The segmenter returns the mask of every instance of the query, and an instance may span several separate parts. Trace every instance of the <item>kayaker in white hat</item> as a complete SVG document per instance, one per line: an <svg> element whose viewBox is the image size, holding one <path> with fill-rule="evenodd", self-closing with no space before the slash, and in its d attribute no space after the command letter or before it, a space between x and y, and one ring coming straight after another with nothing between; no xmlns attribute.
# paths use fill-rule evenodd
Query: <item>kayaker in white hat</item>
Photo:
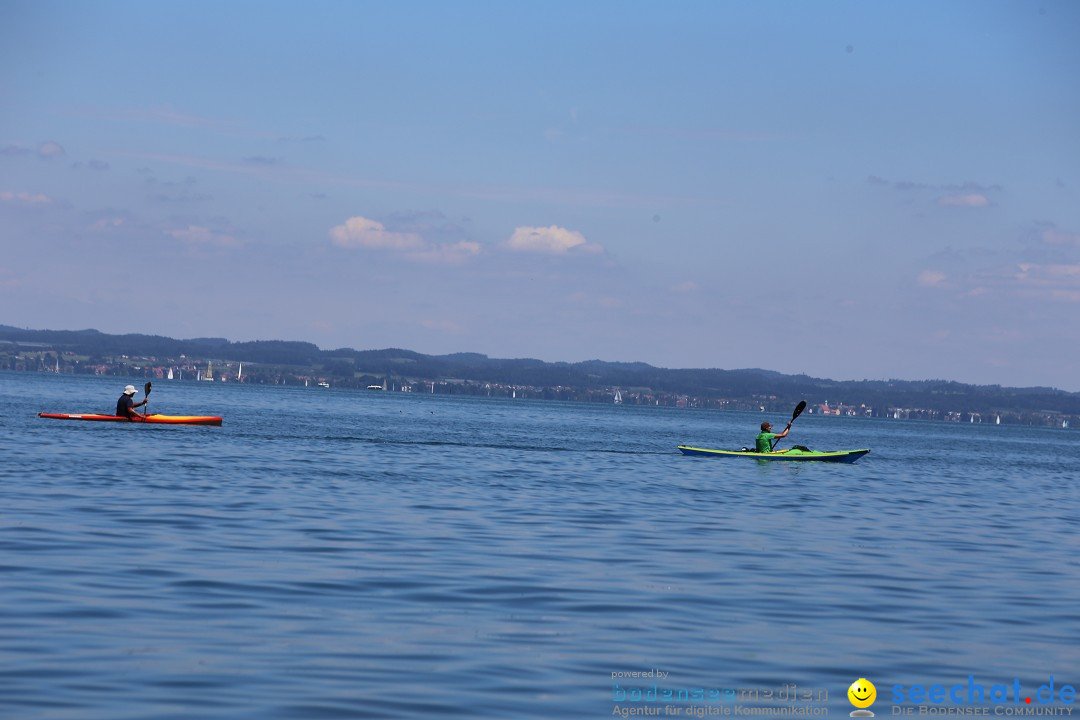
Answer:
<svg viewBox="0 0 1080 720"><path fill-rule="evenodd" d="M133 420L137 417L146 417L135 412L134 408L146 405L149 399L136 403L133 400L133 396L139 392L133 385L127 385L117 402L115 415Z"/></svg>

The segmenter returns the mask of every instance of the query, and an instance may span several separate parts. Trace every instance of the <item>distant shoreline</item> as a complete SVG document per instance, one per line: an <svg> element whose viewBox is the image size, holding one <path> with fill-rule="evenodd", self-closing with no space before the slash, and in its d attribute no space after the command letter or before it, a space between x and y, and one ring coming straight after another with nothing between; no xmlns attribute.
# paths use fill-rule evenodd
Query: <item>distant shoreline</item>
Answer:
<svg viewBox="0 0 1080 720"><path fill-rule="evenodd" d="M175 381L194 381L210 369L216 381L236 382L243 363L241 381L249 384L325 386L364 389L376 386L393 391L675 407L724 409L784 413L801 400L807 400L810 414L933 420L959 422L1080 427L1080 394L1049 388L1015 388L971 385L942 380L836 381L758 369L663 369L646 364L598 361L550 363L534 359L497 359L474 353L433 356L400 349L356 351L350 348L323 350L311 343L292 341L231 342L222 338L177 339L137 334L111 335L92 330L75 331L29 330L0 325L0 369L22 372L53 372L165 380L171 372Z"/></svg>

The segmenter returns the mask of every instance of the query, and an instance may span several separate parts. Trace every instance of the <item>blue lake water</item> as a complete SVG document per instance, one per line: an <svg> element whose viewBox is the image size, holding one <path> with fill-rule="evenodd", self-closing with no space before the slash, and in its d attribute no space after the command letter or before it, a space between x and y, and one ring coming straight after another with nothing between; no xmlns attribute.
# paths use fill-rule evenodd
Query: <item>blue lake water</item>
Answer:
<svg viewBox="0 0 1080 720"><path fill-rule="evenodd" d="M848 717L847 686L865 676L878 686L877 716L890 715L892 685L1021 682L1028 693L1049 681L1080 687L1080 434L1059 429L803 416L786 441L821 449L870 447L874 452L853 465L769 463L681 456L675 446L736 447L751 443L762 418L782 426L789 416L341 390L156 381L149 408L165 414L222 414L223 427L143 426L39 419L36 412L109 412L127 379L0 372L0 718L601 718L633 703L615 702L626 688L809 688L829 693L821 705L834 717ZM613 672L668 672L663 678L613 678Z"/></svg>

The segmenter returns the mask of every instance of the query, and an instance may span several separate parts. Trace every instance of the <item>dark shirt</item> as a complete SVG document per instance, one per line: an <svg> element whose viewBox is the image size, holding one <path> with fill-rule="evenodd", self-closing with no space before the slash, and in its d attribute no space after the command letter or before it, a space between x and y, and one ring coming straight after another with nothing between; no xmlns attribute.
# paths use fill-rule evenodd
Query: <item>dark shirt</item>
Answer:
<svg viewBox="0 0 1080 720"><path fill-rule="evenodd" d="M133 407L134 403L132 396L128 395L126 393L121 395L117 402L115 416L124 417L131 419L135 412Z"/></svg>

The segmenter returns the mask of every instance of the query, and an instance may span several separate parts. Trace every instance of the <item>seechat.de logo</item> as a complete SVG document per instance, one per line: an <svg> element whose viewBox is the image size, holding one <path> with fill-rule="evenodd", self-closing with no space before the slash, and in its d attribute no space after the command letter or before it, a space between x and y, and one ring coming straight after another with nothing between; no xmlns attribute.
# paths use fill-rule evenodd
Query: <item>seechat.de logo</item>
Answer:
<svg viewBox="0 0 1080 720"><path fill-rule="evenodd" d="M874 717L874 713L866 709L874 703L876 699L876 687L868 680L864 678L859 678L848 688L848 699L856 709L850 713L850 717Z"/></svg>

